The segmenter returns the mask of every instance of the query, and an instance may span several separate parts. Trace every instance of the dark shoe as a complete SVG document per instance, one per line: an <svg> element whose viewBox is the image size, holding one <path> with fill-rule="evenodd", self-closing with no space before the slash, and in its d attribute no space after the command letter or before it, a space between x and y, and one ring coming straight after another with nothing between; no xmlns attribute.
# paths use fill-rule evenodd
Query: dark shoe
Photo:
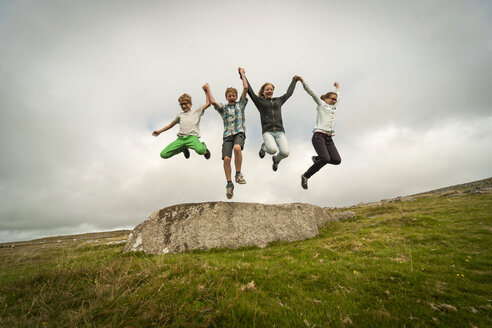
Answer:
<svg viewBox="0 0 492 328"><path fill-rule="evenodd" d="M185 148L183 151L184 156L186 159L190 158L190 153L188 148Z"/></svg>
<svg viewBox="0 0 492 328"><path fill-rule="evenodd" d="M318 156L312 156L311 158L314 164L315 162L316 164L317 159L318 161Z"/></svg>
<svg viewBox="0 0 492 328"><path fill-rule="evenodd" d="M275 161L275 157L272 157L273 162L272 167L273 171L277 171L278 168L278 164L280 164Z"/></svg>
<svg viewBox="0 0 492 328"><path fill-rule="evenodd" d="M263 149L263 143L262 146L259 151L259 156L260 158L264 158L265 156L265 151Z"/></svg>
<svg viewBox="0 0 492 328"><path fill-rule="evenodd" d="M303 173L301 176L301 184L302 188L307 190L308 188L308 180L304 175Z"/></svg>
<svg viewBox="0 0 492 328"><path fill-rule="evenodd" d="M204 155L204 156L207 160L210 159L211 155L210 151L207 149L205 154Z"/></svg>
<svg viewBox="0 0 492 328"><path fill-rule="evenodd" d="M227 199L231 199L233 196L234 185L231 182L229 185L229 182L226 186L226 195Z"/></svg>

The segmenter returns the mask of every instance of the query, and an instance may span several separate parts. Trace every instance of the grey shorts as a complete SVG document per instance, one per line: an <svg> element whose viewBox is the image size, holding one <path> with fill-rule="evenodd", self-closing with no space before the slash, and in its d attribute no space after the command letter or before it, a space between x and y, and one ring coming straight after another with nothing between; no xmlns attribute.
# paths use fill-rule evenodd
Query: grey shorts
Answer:
<svg viewBox="0 0 492 328"><path fill-rule="evenodd" d="M223 140L222 149L222 159L224 159L224 157L232 157L233 146L236 144L240 145L242 150L244 149L244 145L246 137L244 132L239 132L237 134L225 137Z"/></svg>

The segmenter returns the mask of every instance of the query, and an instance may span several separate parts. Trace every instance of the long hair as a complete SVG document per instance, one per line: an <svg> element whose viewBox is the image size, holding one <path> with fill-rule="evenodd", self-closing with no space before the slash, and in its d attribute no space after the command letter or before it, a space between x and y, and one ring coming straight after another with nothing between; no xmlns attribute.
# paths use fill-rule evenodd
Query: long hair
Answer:
<svg viewBox="0 0 492 328"><path fill-rule="evenodd" d="M266 86L271 85L273 89L275 89L274 85L271 83L267 82L263 84L259 92L258 91L258 96L261 98L265 98L265 96L263 94L266 87Z"/></svg>

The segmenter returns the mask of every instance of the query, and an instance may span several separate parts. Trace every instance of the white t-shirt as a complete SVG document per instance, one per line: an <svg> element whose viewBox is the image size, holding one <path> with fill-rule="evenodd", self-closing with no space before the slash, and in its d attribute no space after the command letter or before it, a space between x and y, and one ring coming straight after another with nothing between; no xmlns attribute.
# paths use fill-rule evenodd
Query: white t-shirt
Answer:
<svg viewBox="0 0 492 328"><path fill-rule="evenodd" d="M195 110L191 110L187 112L183 112L177 115L174 121L179 124L179 130L177 136L183 136L192 135L200 137L200 132L199 125L201 117L203 114L203 106Z"/></svg>

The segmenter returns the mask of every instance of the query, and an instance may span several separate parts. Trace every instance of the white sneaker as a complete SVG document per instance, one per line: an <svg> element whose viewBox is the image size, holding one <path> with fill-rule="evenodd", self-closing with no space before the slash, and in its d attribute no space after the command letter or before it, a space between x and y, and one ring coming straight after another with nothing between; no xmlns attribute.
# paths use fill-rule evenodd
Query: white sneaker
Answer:
<svg viewBox="0 0 492 328"><path fill-rule="evenodd" d="M235 178L236 183L241 184L246 184L246 180L244 178L242 173L240 173L236 175Z"/></svg>

